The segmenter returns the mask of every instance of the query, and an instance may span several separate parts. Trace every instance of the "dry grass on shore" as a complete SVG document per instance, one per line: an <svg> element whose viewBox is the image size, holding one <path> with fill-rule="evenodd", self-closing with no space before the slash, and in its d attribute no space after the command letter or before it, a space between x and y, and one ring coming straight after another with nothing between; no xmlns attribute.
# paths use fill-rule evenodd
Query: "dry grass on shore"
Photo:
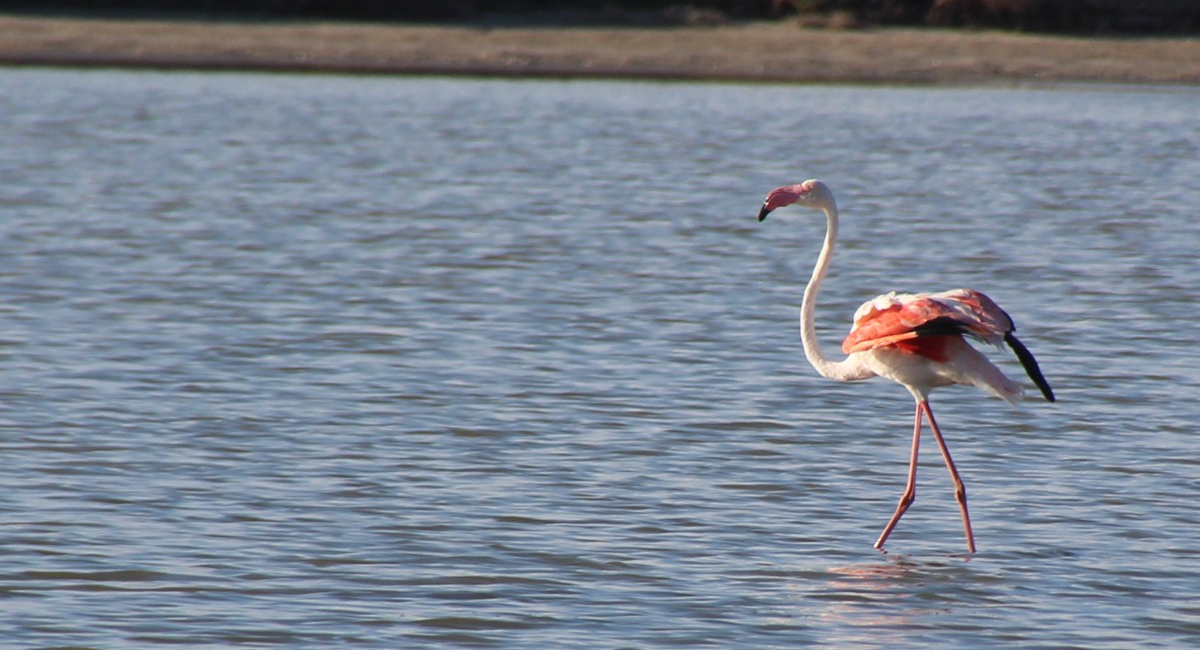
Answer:
<svg viewBox="0 0 1200 650"><path fill-rule="evenodd" d="M749 23L692 27L578 27L464 26L307 22L232 22L48 18L0 15L0 64L393 73L537 76L599 76L641 78L900 83L1058 82L1063 81L1185 84L1200 84L1200 38L1072 38L993 32L922 29L811 29L792 23Z"/></svg>

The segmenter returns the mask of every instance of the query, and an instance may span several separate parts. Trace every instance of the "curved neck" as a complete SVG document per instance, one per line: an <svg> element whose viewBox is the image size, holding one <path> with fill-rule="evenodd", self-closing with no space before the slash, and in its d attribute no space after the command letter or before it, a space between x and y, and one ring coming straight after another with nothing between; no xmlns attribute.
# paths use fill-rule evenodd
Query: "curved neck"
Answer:
<svg viewBox="0 0 1200 650"><path fill-rule="evenodd" d="M831 202L822 208L827 218L827 229L823 245L809 281L805 289L801 309L801 336L806 357L812 366L823 376L830 379L845 381L863 378L857 363L850 360L834 361L825 356L822 350L816 333L815 318L816 299L822 282L831 262L838 234L838 211L835 203Z"/></svg>

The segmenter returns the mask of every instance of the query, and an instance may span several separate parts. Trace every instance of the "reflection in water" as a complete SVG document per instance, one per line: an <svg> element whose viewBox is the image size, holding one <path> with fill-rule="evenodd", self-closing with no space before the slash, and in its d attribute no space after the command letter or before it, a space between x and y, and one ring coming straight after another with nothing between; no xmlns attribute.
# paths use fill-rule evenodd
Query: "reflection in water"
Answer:
<svg viewBox="0 0 1200 650"><path fill-rule="evenodd" d="M808 619L819 634L821 647L895 647L917 642L929 624L929 618L952 613L952 600L931 597L939 581L954 591L960 587L954 583L963 577L958 571L946 576L947 566L924 563L898 556L888 556L885 562L876 561L830 568L825 579L818 584L798 586L804 593L803 618Z"/></svg>

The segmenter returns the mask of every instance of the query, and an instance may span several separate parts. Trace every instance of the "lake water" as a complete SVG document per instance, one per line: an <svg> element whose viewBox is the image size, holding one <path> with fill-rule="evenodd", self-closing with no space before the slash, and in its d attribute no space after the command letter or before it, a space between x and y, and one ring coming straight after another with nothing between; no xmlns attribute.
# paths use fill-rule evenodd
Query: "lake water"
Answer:
<svg viewBox="0 0 1200 650"><path fill-rule="evenodd" d="M296 648L1191 648L1200 645L1200 372L1196 365L1200 232L1200 90L1146 87L890 88L22 70L0 70L0 455L0 646L15 648L281 647ZM823 234L820 215L790 209L758 225L753 216L770 188L819 176L840 196L843 238L817 312L827 350L836 348L858 303L886 290L983 289L1008 310L1058 394L1058 404L1032 399L1018 410L967 387L939 391L932 401L969 490L979 553L967 556L949 480L930 439L924 447L917 500L881 554L871 547L903 489L911 430L912 398L891 382L828 383L803 360L798 328L799 299ZM1009 354L993 354L1011 376L1025 378Z"/></svg>

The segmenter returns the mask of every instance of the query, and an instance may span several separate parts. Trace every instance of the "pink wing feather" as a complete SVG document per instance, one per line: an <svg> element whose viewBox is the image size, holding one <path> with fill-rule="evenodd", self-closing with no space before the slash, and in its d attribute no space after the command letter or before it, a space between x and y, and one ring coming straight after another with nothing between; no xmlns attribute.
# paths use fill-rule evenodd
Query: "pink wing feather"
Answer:
<svg viewBox="0 0 1200 650"><path fill-rule="evenodd" d="M918 339L966 334L997 346L1003 345L1005 335L1013 331L1013 324L1009 316L984 294L970 289L956 289L932 294L885 294L863 304L855 313L853 328L843 342L843 351L847 353L859 352L891 345L933 358L940 356L940 346L934 341L919 343Z"/></svg>

